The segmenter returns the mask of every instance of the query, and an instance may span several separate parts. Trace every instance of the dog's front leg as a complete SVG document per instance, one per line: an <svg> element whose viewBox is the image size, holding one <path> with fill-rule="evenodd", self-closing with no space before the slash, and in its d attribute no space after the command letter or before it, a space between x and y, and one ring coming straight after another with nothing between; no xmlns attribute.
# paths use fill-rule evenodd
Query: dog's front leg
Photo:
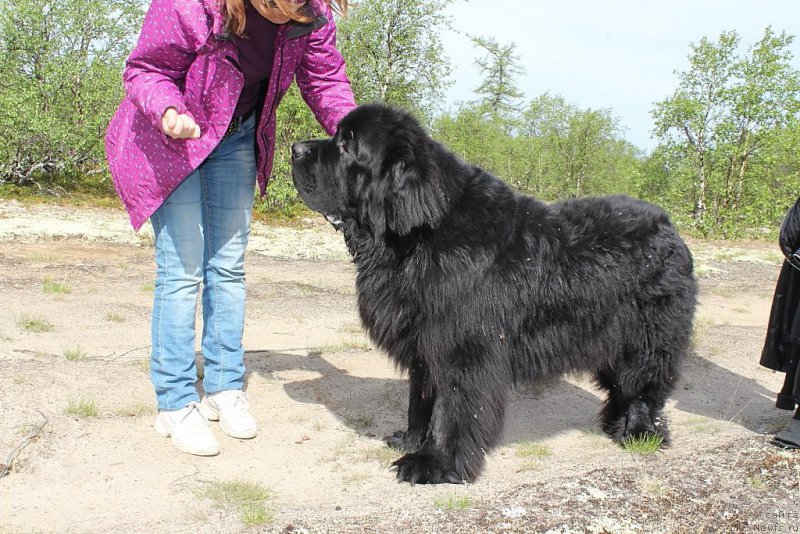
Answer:
<svg viewBox="0 0 800 534"><path fill-rule="evenodd" d="M435 399L435 391L431 383L427 366L421 359L415 359L413 364L409 371L409 395L408 418L408 429L404 431L400 430L384 439L387 444L404 452L415 452L422 446L428 431Z"/></svg>
<svg viewBox="0 0 800 534"><path fill-rule="evenodd" d="M437 388L435 401L426 439L417 451L408 453L393 463L400 481L431 484L472 482L477 478L484 466L486 453L498 443L502 431L507 393L508 381L500 379L485 369L451 370L446 381Z"/></svg>

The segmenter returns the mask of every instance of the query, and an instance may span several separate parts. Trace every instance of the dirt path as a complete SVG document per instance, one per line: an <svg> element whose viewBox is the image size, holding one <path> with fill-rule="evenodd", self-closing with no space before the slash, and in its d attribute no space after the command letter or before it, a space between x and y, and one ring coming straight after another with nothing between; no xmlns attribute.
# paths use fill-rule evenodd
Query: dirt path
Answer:
<svg viewBox="0 0 800 534"><path fill-rule="evenodd" d="M354 304L353 272L339 235L314 220L302 231L256 226L248 260L249 293L245 339L248 395L262 431L254 441L231 440L214 427L223 452L213 459L181 455L151 429L155 413L147 368L153 275L151 237L130 232L123 212L26 206L0 200L0 402L5 409L0 428L0 465L46 419L45 427L19 453L8 475L0 480L0 533L11 532L607 532L746 532L800 525L800 456L768 446L769 436L788 422L789 414L773 408L782 377L757 366L780 259L771 244L691 242L701 285L701 304L697 316L695 354L686 362L683 381L666 411L672 422L674 447L660 454L645 456L627 453L597 433L595 420L600 394L582 377L568 377L556 384L514 392L502 445L490 457L485 475L474 485L428 487L397 484L388 466L397 456L379 438L403 426L407 386L381 353L371 349L360 328ZM247 483L270 491L252 507L218 497L228 482Z"/></svg>

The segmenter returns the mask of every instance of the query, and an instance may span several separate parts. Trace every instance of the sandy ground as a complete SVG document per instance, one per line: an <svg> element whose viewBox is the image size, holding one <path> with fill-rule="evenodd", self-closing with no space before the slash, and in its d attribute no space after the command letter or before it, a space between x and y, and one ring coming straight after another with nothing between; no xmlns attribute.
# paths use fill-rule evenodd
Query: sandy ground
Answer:
<svg viewBox="0 0 800 534"><path fill-rule="evenodd" d="M13 532L674 532L792 532L800 522L800 454L780 451L768 444L771 435L786 424L791 414L774 409L774 399L783 377L757 366L780 258L772 244L691 242L701 288L694 352L685 365L683 379L668 407L675 445L654 455L633 454L614 445L596 431L600 395L583 376L571 376L549 386L534 386L514 393L501 446L490 455L484 476L473 485L427 487L396 483L388 464L399 455L384 446L379 438L404 426L406 382L365 338L355 310L354 273L340 236L315 219L299 231L255 225L248 258L247 391L261 430L256 440L234 441L212 425L223 450L216 458L198 458L179 453L153 430L154 400L148 376L149 320L153 283L152 235L148 229L134 235L122 211L35 206L0 200L0 399L5 415L0 423L0 464L10 464L10 472L0 480L0 533ZM253 484L270 492L258 498L255 518L241 505L215 497L215 491L229 482ZM73 413L79 403L94 403L97 413Z"/></svg>

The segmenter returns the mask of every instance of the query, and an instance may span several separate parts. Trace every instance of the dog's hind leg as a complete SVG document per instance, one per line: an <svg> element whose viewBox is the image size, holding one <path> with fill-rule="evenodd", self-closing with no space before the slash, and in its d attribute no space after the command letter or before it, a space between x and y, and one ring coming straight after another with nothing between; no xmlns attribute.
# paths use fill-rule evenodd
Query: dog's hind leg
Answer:
<svg viewBox="0 0 800 534"><path fill-rule="evenodd" d="M422 445L427 434L433 410L435 395L435 390L430 380L427 364L417 358L409 370L409 395L408 418L408 429L404 431L400 430L391 435L384 438L385 444L405 452L413 452L418 450Z"/></svg>
<svg viewBox="0 0 800 534"><path fill-rule="evenodd" d="M486 369L460 369L451 371L437 390L431 421L427 437L419 450L405 455L394 462L398 480L413 483L461 483L474 481L479 475L485 463L485 454L497 444L501 435L509 380L501 380Z"/></svg>
<svg viewBox="0 0 800 534"><path fill-rule="evenodd" d="M642 341L638 347L628 347L622 357L610 366L595 372L595 379L598 385L608 392L608 399L600 415L601 425L604 432L618 442L622 442L629 438L653 435L661 437L665 445L669 443L668 427L662 412L668 398L673 390L678 379L680 364L689 339L675 339L665 340L652 332L640 337Z"/></svg>

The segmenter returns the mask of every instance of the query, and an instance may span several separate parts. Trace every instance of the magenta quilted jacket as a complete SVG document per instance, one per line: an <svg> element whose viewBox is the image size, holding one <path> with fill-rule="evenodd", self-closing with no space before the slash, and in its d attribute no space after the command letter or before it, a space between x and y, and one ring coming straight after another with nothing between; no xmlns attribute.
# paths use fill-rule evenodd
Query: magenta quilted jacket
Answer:
<svg viewBox="0 0 800 534"><path fill-rule="evenodd" d="M106 135L106 154L116 190L128 211L132 225L137 230L158 208L179 183L201 164L221 140L232 117L243 84L236 45L223 35L224 19L216 0L152 0L137 44L127 61L124 76L126 95L110 122ZM275 146L276 107L294 79L317 119L329 134L334 133L338 123L355 105L343 59L335 45L336 30L332 14L324 2L311 0L310 6L318 17L310 24L284 24L279 29L272 73L256 134L258 151L258 182L263 195L270 177ZM161 131L161 115L170 106L193 117L203 133L199 139L173 140Z"/></svg>

